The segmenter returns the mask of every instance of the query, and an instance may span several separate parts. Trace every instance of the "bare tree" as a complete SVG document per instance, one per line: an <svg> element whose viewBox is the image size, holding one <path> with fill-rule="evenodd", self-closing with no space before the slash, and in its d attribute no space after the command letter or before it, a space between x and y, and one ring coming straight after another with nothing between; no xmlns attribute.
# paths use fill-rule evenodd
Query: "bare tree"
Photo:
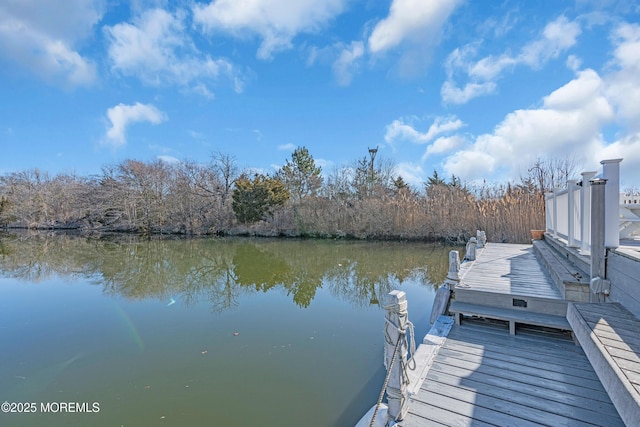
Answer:
<svg viewBox="0 0 640 427"><path fill-rule="evenodd" d="M232 189L234 181L238 178L240 174L239 169L236 163L236 158L228 154L218 151L212 155L212 169L222 183L223 194L222 192L223 199L223 203L226 203Z"/></svg>
<svg viewBox="0 0 640 427"><path fill-rule="evenodd" d="M556 188L565 187L568 181L578 177L581 164L575 157L568 156L563 158L558 158L546 159L538 158L534 164L527 170L527 175L521 178L521 182L533 184L538 192L542 194L552 191Z"/></svg>

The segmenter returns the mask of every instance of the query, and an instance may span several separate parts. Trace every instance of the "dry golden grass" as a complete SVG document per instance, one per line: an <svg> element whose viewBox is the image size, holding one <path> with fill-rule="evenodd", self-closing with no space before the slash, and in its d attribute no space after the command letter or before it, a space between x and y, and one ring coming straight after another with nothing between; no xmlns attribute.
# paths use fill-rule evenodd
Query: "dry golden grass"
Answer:
<svg viewBox="0 0 640 427"><path fill-rule="evenodd" d="M544 206L542 197L538 194L501 187L483 190L474 194L465 189L448 186L441 186L425 195L401 196L350 201L315 198L306 199L294 209L294 226L300 234L321 237L336 237L441 240L463 242L476 235L476 230L485 230L490 241L521 243L530 241L530 230L544 228Z"/></svg>

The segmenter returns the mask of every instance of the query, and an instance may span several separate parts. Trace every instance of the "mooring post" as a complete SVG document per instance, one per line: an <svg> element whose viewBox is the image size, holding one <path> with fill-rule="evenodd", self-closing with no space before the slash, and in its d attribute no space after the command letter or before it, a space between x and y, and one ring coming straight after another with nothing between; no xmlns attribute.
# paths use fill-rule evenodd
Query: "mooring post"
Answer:
<svg viewBox="0 0 640 427"><path fill-rule="evenodd" d="M450 290L454 291L456 287L460 282L459 272L460 268L460 264L459 255L458 251L452 250L449 253L449 269L446 277L445 284L448 285Z"/></svg>
<svg viewBox="0 0 640 427"><path fill-rule="evenodd" d="M475 237L471 237L467 243L466 248L464 259L464 260L469 261L475 261L476 257L477 240Z"/></svg>
<svg viewBox="0 0 640 427"><path fill-rule="evenodd" d="M486 244L487 240L485 231L477 230L476 236L477 242L477 248L484 248Z"/></svg>
<svg viewBox="0 0 640 427"><path fill-rule="evenodd" d="M394 290L388 294L385 304L386 315L385 320L385 330L384 363L389 375L389 380L387 386L388 412L387 413L390 420L401 421L408 412L408 397L407 355L408 351L407 334L409 325L406 295L404 291Z"/></svg>

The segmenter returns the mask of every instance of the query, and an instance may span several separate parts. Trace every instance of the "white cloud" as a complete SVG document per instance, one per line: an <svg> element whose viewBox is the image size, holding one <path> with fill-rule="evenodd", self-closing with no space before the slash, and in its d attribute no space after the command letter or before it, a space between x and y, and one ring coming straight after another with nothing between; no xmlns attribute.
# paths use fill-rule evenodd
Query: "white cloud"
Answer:
<svg viewBox="0 0 640 427"><path fill-rule="evenodd" d="M193 139L202 140L206 139L206 135L204 133L193 130L189 130L188 133Z"/></svg>
<svg viewBox="0 0 640 427"><path fill-rule="evenodd" d="M616 61L622 68L631 69L640 69L640 25L636 24L630 24L626 23L619 26L614 32L614 40L617 45L614 54Z"/></svg>
<svg viewBox="0 0 640 427"><path fill-rule="evenodd" d="M445 62L445 70L447 75L447 79L443 84L441 88L441 97L445 103L464 104L476 97L492 93L496 90L496 83L489 81L485 81L479 82L475 81L467 82L463 88L459 88L455 82L455 74L460 70L467 74L471 73L474 67L476 76L485 75L489 74L488 70L495 68L487 61L479 61L475 67L472 63L472 59L477 53L478 43L471 43L461 48L457 48L449 54Z"/></svg>
<svg viewBox="0 0 640 427"><path fill-rule="evenodd" d="M592 159L600 156L604 142L600 131L603 126L613 121L614 117L613 108L604 95L605 86L603 81L594 70L585 70L578 73L576 78L544 98L543 107L539 109L518 110L508 114L502 122L496 126L493 133L481 135L468 147L455 153L446 159L444 166L447 173L456 175L466 180L480 179L499 172L508 177L516 177L520 171L530 166L541 153L550 153L562 157L578 153L586 159Z"/></svg>
<svg viewBox="0 0 640 427"><path fill-rule="evenodd" d="M297 147L296 145L292 143L290 143L286 144L278 145L277 149L281 151L294 151Z"/></svg>
<svg viewBox="0 0 640 427"><path fill-rule="evenodd" d="M593 159L596 161L606 159L624 158L620 166L621 174L621 185L639 187L640 185L640 131L629 135L603 148L598 159Z"/></svg>
<svg viewBox="0 0 640 427"><path fill-rule="evenodd" d="M364 44L360 41L354 41L349 46L343 47L340 54L337 59L333 64L333 71L338 83L343 86L346 86L350 84L352 80L354 71L357 69L359 60L364 56Z"/></svg>
<svg viewBox="0 0 640 427"><path fill-rule="evenodd" d="M110 43L108 51L113 70L127 76L134 76L151 85L174 84L189 86L191 91L209 98L214 96L205 82L218 79L223 77L228 78L236 91L241 93L243 83L241 78L231 62L225 59L216 59L199 51L186 31L185 24L186 12L179 10L173 14L161 9L150 9L134 19L132 23L120 23L110 27L105 27L105 32Z"/></svg>
<svg viewBox="0 0 640 427"><path fill-rule="evenodd" d="M489 56L482 59L471 66L469 70L469 76L475 79L486 80L492 80L502 73L502 71L506 68L514 66L519 62L516 59L504 54L497 57Z"/></svg>
<svg viewBox="0 0 640 427"><path fill-rule="evenodd" d="M421 75L427 68L431 61L432 51L439 44L443 34L443 28L456 7L462 1L458 0L432 0L428 1L416 0L393 0L390 7L388 16L376 24L367 40L368 52L375 57L385 53L394 52L393 62L395 71L404 77L414 78Z"/></svg>
<svg viewBox="0 0 640 427"><path fill-rule="evenodd" d="M637 101L640 97L640 25L623 23L612 30L612 59L604 68L608 74L600 75L592 69L578 70L581 61L572 55L567 58L567 65L576 72L575 78L543 98L541 107L536 109L517 110L509 114L497 125L492 133L478 136L470 145L446 158L444 162L444 170L468 180L481 179L488 176L515 179L542 154L556 157L577 156L589 168L597 167L600 160L611 158L624 158L621 169L625 183L640 183L640 105ZM527 53L538 52L528 57L528 65L533 66L556 56L558 52L575 43L579 30L565 20L560 20L545 29L545 37L553 41L547 49L528 49ZM607 142L602 133L604 128L615 122L618 126L614 142ZM471 48L464 52L460 50L451 56L451 65L458 65L464 62L465 52L473 52Z"/></svg>
<svg viewBox="0 0 640 427"><path fill-rule="evenodd" d="M441 89L441 97L445 103L461 104L465 104L476 97L493 93L496 89L497 85L493 82L473 83L467 83L464 88L458 88L453 81L445 81Z"/></svg>
<svg viewBox="0 0 640 427"><path fill-rule="evenodd" d="M171 164L175 164L180 163L180 160L178 158L168 155L158 155L157 158L163 162L166 163Z"/></svg>
<svg viewBox="0 0 640 427"><path fill-rule="evenodd" d="M500 11L505 14L501 17L491 15L483 22L478 27L479 33L482 38L488 35L492 35L497 38L501 38L510 32L523 18L520 12L515 8L513 8L504 12L504 8Z"/></svg>
<svg viewBox="0 0 640 427"><path fill-rule="evenodd" d="M416 188L420 188L423 184L424 180L424 172L423 168L419 165L409 162L402 162L396 165L396 175L401 176L406 183Z"/></svg>
<svg viewBox="0 0 640 427"><path fill-rule="evenodd" d="M582 33L578 23L569 21L564 15L557 19L549 23L544 29L542 37L524 46L520 54L517 59L518 62L528 65L534 68L538 68L551 59L556 58L563 52L577 43L577 37Z"/></svg>
<svg viewBox="0 0 640 427"><path fill-rule="evenodd" d="M11 0L0 3L0 55L22 66L45 80L70 86L89 85L95 82L97 77L95 64L80 54L76 47L92 35L93 28L103 16L103 0L71 0L60 2L29 0Z"/></svg>
<svg viewBox="0 0 640 427"><path fill-rule="evenodd" d="M354 76L359 70L365 57L366 53L364 42L357 40L350 43L338 42L323 47L313 46L307 46L305 50L307 57L306 66L310 67L315 65L330 66L336 81L340 86L348 86L352 81Z"/></svg>
<svg viewBox="0 0 640 427"><path fill-rule="evenodd" d="M322 172L322 174L326 174L327 170L334 166L334 162L330 160L328 160L321 158L315 158L314 160L317 166L321 168Z"/></svg>
<svg viewBox="0 0 640 427"><path fill-rule="evenodd" d="M469 181L480 180L487 176L492 175L497 169L496 158L490 154L477 150L463 150L446 159L444 166L446 173L457 176L464 181Z"/></svg>
<svg viewBox="0 0 640 427"><path fill-rule="evenodd" d="M293 38L299 33L313 33L318 31L332 19L343 11L346 0L246 0L242 1L232 0L216 0L206 5L196 4L193 8L194 22L200 25L207 33L225 32L241 38L251 35L256 35L263 39L256 55L261 59L271 59L276 52L291 49Z"/></svg>
<svg viewBox="0 0 640 427"><path fill-rule="evenodd" d="M598 95L602 91L603 83L599 75L591 69L588 69L577 73L578 78L571 81L553 92L544 98L543 104L545 108L564 111L569 110L574 110L582 108Z"/></svg>
<svg viewBox="0 0 640 427"><path fill-rule="evenodd" d="M190 92L201 96L210 100L216 99L215 98L215 94L209 90L209 89L205 84L201 83L198 83L189 89Z"/></svg>
<svg viewBox="0 0 640 427"><path fill-rule="evenodd" d="M621 181L627 185L639 186L640 180L640 104L638 100L640 96L640 25L624 23L616 27L612 34L612 40L614 47L610 74L604 77L605 87L605 93L616 109L616 118L627 130L627 134L622 134L617 140L603 148L602 154L598 160L610 158L623 158L621 165Z"/></svg>
<svg viewBox="0 0 640 427"><path fill-rule="evenodd" d="M438 135L444 133L454 131L464 126L462 121L454 117L437 117L429 128L427 132L418 132L411 124L406 124L403 119L395 120L387 126L385 137L385 142L392 144L395 142L405 140L417 144L425 144L429 142Z"/></svg>
<svg viewBox="0 0 640 427"><path fill-rule="evenodd" d="M437 139L431 144L426 149L422 159L424 162L431 154L437 154L448 153L462 145L466 141L463 137L458 135L454 135L449 137L441 137Z"/></svg>
<svg viewBox="0 0 640 427"><path fill-rule="evenodd" d="M365 41L357 40L350 43L339 42L321 48L314 46L308 47L307 67L318 63L331 64L333 73L338 84L342 86L349 85L366 57L375 61L375 56L391 51L397 51L399 55L393 60L394 68L404 76L414 76L421 72L430 60L430 50L440 41L443 27L460 0L435 0L428 2L416 0L395 0L391 3L388 16L377 22Z"/></svg>
<svg viewBox="0 0 640 427"><path fill-rule="evenodd" d="M394 48L406 41L417 43L426 43L425 36L430 37L438 36L440 30L459 2L455 0L432 0L427 2L419 0L393 0L388 16L376 24L368 40L368 45L371 52L378 53Z"/></svg>
<svg viewBox="0 0 640 427"><path fill-rule="evenodd" d="M552 59L558 58L561 54L576 44L578 37L581 33L580 25L574 21L570 21L563 15L546 25L541 35L536 39L524 45L516 56L506 53L498 55L490 55L473 62L473 58L477 55L478 41L452 51L445 63L447 78L441 89L441 95L444 103L463 104L468 102L473 98L495 92L497 86L495 82L508 69L512 69L520 65L524 65L534 69L540 68ZM461 74L463 79L469 79L461 89L456 82L456 74ZM577 70L575 57L568 63Z"/></svg>
<svg viewBox="0 0 640 427"><path fill-rule="evenodd" d="M579 71L582 65L582 60L576 56L574 55L569 55L567 58L566 64L568 68L575 72Z"/></svg>
<svg viewBox="0 0 640 427"><path fill-rule="evenodd" d="M613 38L615 46L612 64L614 71L606 77L607 87L607 94L616 106L620 119L624 120L633 133L640 131L640 87L640 24L623 24L616 28L613 34Z"/></svg>
<svg viewBox="0 0 640 427"><path fill-rule="evenodd" d="M126 144L126 129L130 124L138 122L149 122L156 125L161 123L167 120L166 115L151 104L142 104L138 102L132 105L120 104L107 110L107 117L110 123L110 126L107 131L106 136L105 143L117 147Z"/></svg>

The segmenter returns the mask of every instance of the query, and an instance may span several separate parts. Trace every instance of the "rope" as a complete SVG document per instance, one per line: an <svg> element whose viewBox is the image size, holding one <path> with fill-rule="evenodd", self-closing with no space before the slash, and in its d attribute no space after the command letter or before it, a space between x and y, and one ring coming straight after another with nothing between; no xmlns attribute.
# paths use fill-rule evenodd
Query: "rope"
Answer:
<svg viewBox="0 0 640 427"><path fill-rule="evenodd" d="M370 422L369 427L373 427L375 422L376 416L383 399L385 391L387 387L390 378L391 372L391 368L393 367L402 338L400 335L397 343L396 343L389 369L387 369L387 374L384 381L382 389L373 414L372 418Z"/></svg>
<svg viewBox="0 0 640 427"><path fill-rule="evenodd" d="M392 343L388 330L389 324L398 331L398 338L389 364L387 367L387 357L384 358L385 365L387 372L372 418L368 427L373 427L377 414L385 393L392 394L401 399L401 408L404 404L404 396L396 396L398 392L387 390L388 385L393 367L395 363L398 351L403 341L406 341L407 329L410 334L410 351L411 357L406 365L401 361L401 370L404 382L408 384L409 380L406 367L412 370L416 370L416 362L413 356L416 350L415 341L414 324L408 320L407 303L405 301L399 304L389 304L384 307L387 311L391 309L396 312L400 323L404 321L405 329L401 329L396 325L387 317L385 319L386 324L385 329L385 341L390 344ZM385 346L385 353L389 347Z"/></svg>
<svg viewBox="0 0 640 427"><path fill-rule="evenodd" d="M398 343L402 337L406 335L408 328L410 336L409 345L409 350L411 357L408 361L409 361L409 365L409 369L414 370L416 369L416 361L412 358L416 350L415 339L414 326L412 322L407 319L406 321L405 319L406 329L403 330L394 324L387 318L385 318L387 325L390 325L397 329L399 336ZM385 327L385 339L387 343L392 343L391 338L389 335L387 327ZM398 313L398 316L407 316L407 314ZM390 367L386 366L386 357L385 359L385 367L390 371ZM413 367L410 366L413 363Z"/></svg>

